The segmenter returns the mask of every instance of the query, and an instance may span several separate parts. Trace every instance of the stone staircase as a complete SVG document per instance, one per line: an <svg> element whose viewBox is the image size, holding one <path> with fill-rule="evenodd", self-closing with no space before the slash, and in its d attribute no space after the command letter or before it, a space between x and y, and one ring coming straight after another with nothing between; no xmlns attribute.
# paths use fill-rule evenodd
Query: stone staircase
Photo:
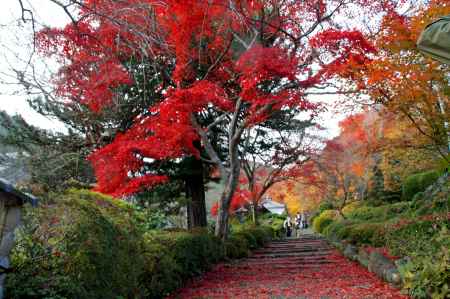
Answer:
<svg viewBox="0 0 450 299"><path fill-rule="evenodd" d="M256 250L247 258L217 265L214 269L188 285L172 298L184 298L197 299L201 298L282 299L343 299L398 299L407 297L403 296L396 290L379 280L376 276L354 262L349 261L336 250L323 238L310 232L306 231L297 238L290 238L271 242L263 248Z"/></svg>
<svg viewBox="0 0 450 299"><path fill-rule="evenodd" d="M298 269L335 263L335 261L330 258L330 254L333 249L323 238L313 234L304 234L297 238L291 238L273 242L261 249L254 251L250 257L246 259L244 263L248 265L252 265L265 266L269 268L292 268Z"/></svg>

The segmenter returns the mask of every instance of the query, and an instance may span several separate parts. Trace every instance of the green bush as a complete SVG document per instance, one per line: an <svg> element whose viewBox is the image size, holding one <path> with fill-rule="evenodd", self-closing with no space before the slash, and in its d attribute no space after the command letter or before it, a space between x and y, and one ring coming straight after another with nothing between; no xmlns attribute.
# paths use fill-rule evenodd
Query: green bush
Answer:
<svg viewBox="0 0 450 299"><path fill-rule="evenodd" d="M360 208L363 204L363 202L361 201L355 201L345 205L342 209L342 213L347 217L356 209Z"/></svg>
<svg viewBox="0 0 450 299"><path fill-rule="evenodd" d="M273 231L273 236L276 238L281 238L284 234L283 226L284 220L282 219L274 219L270 225Z"/></svg>
<svg viewBox="0 0 450 299"><path fill-rule="evenodd" d="M399 203L377 206L378 207L368 206L362 206L358 208L354 209L346 215L349 219L352 219L362 221L373 221L378 222L384 220L386 220L397 217L400 214L408 210L410 204L407 202L399 202Z"/></svg>
<svg viewBox="0 0 450 299"><path fill-rule="evenodd" d="M385 243L385 225L382 223L370 223L364 222L360 223L356 223L349 220L342 220L338 221L334 221L324 229L323 233L328 237L334 239L346 240L354 244L359 245L366 244L374 246L383 246Z"/></svg>
<svg viewBox="0 0 450 299"><path fill-rule="evenodd" d="M331 201L325 201L321 203L317 209L310 217L309 221L312 223L313 223L315 218L319 216L321 213L327 210L331 210L336 209Z"/></svg>
<svg viewBox="0 0 450 299"><path fill-rule="evenodd" d="M330 237L334 237L338 239L346 239L350 233L351 224L353 224L351 221L347 220L343 220L339 221L335 221L325 228L323 232L326 236Z"/></svg>
<svg viewBox="0 0 450 299"><path fill-rule="evenodd" d="M246 226L244 225L237 229L236 232L231 235L225 243L225 253L226 257L231 259L238 258L242 258L248 256L249 250L263 246L275 236L275 231L272 227L266 226L252 226L254 225Z"/></svg>
<svg viewBox="0 0 450 299"><path fill-rule="evenodd" d="M145 293L145 297L152 298L159 298L168 294L172 291L180 287L182 282L182 266L178 264L175 258L174 253L169 247L168 243L164 244L159 240L155 240L155 236L150 234L145 234L143 240L144 244L142 254L145 261L140 283L146 291Z"/></svg>
<svg viewBox="0 0 450 299"><path fill-rule="evenodd" d="M249 245L247 240L244 235L240 234L241 235L233 235L228 238L225 242L225 253L226 257L232 259L236 259L240 258L247 257L249 253Z"/></svg>
<svg viewBox="0 0 450 299"><path fill-rule="evenodd" d="M384 218L385 213L385 209L383 206L377 207L365 206L363 206L356 209L355 209L348 214L348 218L357 220L364 221L375 219L379 219Z"/></svg>
<svg viewBox="0 0 450 299"><path fill-rule="evenodd" d="M333 210L325 210L318 216L313 220L313 227L316 232L322 233L325 228L333 222L337 217L337 211Z"/></svg>
<svg viewBox="0 0 450 299"><path fill-rule="evenodd" d="M405 200L411 200L417 193L425 191L425 189L434 183L440 176L439 172L435 171L429 171L427 172L419 173L408 177L404 182L402 188L402 198Z"/></svg>
<svg viewBox="0 0 450 299"><path fill-rule="evenodd" d="M143 253L145 258L144 271L141 276L142 278L142 285L147 291L147 296L151 298L160 298L167 295L172 291L181 286L182 281L195 276L206 270L213 264L223 259L225 254L224 249L220 240L212 235L202 231L198 231L193 233L183 232L172 232L157 231L144 234L144 240L145 244Z"/></svg>
<svg viewBox="0 0 450 299"><path fill-rule="evenodd" d="M351 225L346 233L346 239L350 241L351 243L359 245L364 244L373 245L371 246L378 247L385 245L384 237L385 239L385 223L359 223Z"/></svg>
<svg viewBox="0 0 450 299"><path fill-rule="evenodd" d="M224 243L204 229L188 232L181 230L164 231L160 230L148 231L142 223L141 215L133 206L122 201L88 191L73 190L56 199L53 204L27 210L24 219L24 224L17 235L17 244L12 253L12 266L18 270L8 275L6 283L7 298L50 298L54 299L71 298L163 298L181 286L182 282L205 271L213 264L225 258L239 258L247 256L250 249L261 246L273 237L273 230L268 227L244 227L234 234Z"/></svg>
<svg viewBox="0 0 450 299"><path fill-rule="evenodd" d="M248 230L254 237L257 244L257 247L261 247L271 240L274 235L274 232L272 228L268 226L258 226L251 228Z"/></svg>
<svg viewBox="0 0 450 299"><path fill-rule="evenodd" d="M433 221L416 221L408 223L403 225L401 223L405 220L400 220L399 224L392 229L388 231L387 239L388 245L394 255L403 256L408 256L412 252L419 250L426 251L429 245L429 241L436 234L435 225ZM399 228L395 228L399 226Z"/></svg>
<svg viewBox="0 0 450 299"><path fill-rule="evenodd" d="M448 212L450 208L450 181L443 179L441 184L435 184L431 190L417 194L412 202L401 202L393 204L385 204L378 206L370 206L369 201L363 206L348 206L343 209L344 215L348 218L344 220L337 218L323 230L323 234L333 240L337 239L346 240L358 245L369 245L375 247L387 247L390 255L401 257L399 270L406 290L412 298L448 298L450 294L449 288L450 274L450 257L448 249L450 245L450 240Z"/></svg>
<svg viewBox="0 0 450 299"><path fill-rule="evenodd" d="M408 290L409 295L414 298L448 298L450 295L449 283L450 279L450 257L448 249L450 246L450 234L446 225L442 225L440 229L436 228L435 233L431 236L427 232L428 240L425 236L420 238L419 244L416 241L406 247L418 246L407 251L410 258L400 266L399 270L403 280L405 289ZM421 231L428 226L422 227L424 223L412 226ZM414 239L410 235L406 235L408 240ZM413 228L402 228L403 232Z"/></svg>
<svg viewBox="0 0 450 299"><path fill-rule="evenodd" d="M392 203L396 202L401 201L402 196L402 192L400 191L383 191L379 199L383 202L386 203Z"/></svg>
<svg viewBox="0 0 450 299"><path fill-rule="evenodd" d="M141 271L140 267L144 262L141 254L140 235L133 217L133 209L127 204L93 192L72 190L61 197L56 204L28 210L24 218L24 225L18 233L16 246L12 253L12 267L19 269L7 277L7 298L115 298L119 295L126 297L143 296L139 283Z"/></svg>
<svg viewBox="0 0 450 299"><path fill-rule="evenodd" d="M241 231L234 234L233 235L233 236L238 237L242 237L245 239L246 239L249 249L254 249L259 247L258 244L258 243L254 234L248 230L244 230L246 231Z"/></svg>

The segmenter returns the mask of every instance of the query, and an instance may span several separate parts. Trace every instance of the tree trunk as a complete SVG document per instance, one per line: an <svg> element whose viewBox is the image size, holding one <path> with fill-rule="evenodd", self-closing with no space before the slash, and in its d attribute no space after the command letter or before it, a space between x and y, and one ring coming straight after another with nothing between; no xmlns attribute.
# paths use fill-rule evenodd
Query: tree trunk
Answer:
<svg viewBox="0 0 450 299"><path fill-rule="evenodd" d="M257 210L258 206L257 201L254 200L251 207L252 209L252 220L255 225L258 225L258 212Z"/></svg>
<svg viewBox="0 0 450 299"><path fill-rule="evenodd" d="M229 208L231 203L231 200L237 187L239 178L240 170L240 166L239 161L237 158L237 147L236 150L236 155L232 156L231 170L229 175L226 181L226 185L220 199L215 231L215 235L224 241L227 239L228 233Z"/></svg>
<svg viewBox="0 0 450 299"><path fill-rule="evenodd" d="M223 208L219 208L216 224L215 231L215 235L224 241L227 239L228 235L229 228L228 227L228 222L229 216L228 209L229 207L224 206Z"/></svg>
<svg viewBox="0 0 450 299"><path fill-rule="evenodd" d="M252 204L252 216L253 224L258 225L258 217L256 209L256 205L254 204Z"/></svg>
<svg viewBox="0 0 450 299"><path fill-rule="evenodd" d="M203 173L203 165L202 161L194 158L192 158L192 173L186 177L185 181L186 185L186 194L190 201L187 206L188 228L191 229L197 227L206 227L207 225L206 209L205 200L205 193Z"/></svg>

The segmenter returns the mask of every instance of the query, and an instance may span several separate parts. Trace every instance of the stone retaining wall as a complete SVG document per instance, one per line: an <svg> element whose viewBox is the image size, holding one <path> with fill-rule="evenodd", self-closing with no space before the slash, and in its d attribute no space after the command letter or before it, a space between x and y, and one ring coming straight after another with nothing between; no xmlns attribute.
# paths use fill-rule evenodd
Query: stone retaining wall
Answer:
<svg viewBox="0 0 450 299"><path fill-rule="evenodd" d="M347 244L335 239L330 240L330 242L343 253L343 255L352 260L359 262L362 266L366 267L369 271L374 273L383 280L388 282L392 284L396 287L401 288L402 286L402 280L396 264L385 256L378 252L371 252L370 254L362 248L358 248L356 245Z"/></svg>

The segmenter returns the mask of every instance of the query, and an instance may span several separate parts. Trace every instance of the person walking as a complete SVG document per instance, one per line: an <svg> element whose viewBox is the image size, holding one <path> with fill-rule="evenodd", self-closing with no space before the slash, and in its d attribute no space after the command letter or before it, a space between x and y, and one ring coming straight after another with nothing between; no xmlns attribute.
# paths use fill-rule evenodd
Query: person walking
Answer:
<svg viewBox="0 0 450 299"><path fill-rule="evenodd" d="M283 224L283 228L284 228L286 233L286 237L291 237L292 227L292 222L290 217L289 214L286 218L286 219Z"/></svg>
<svg viewBox="0 0 450 299"><path fill-rule="evenodd" d="M301 225L302 229L307 229L308 227L307 218L307 214L303 212L302 211L301 218Z"/></svg>
<svg viewBox="0 0 450 299"><path fill-rule="evenodd" d="M296 212L298 213L296 214L294 224L295 222L296 236L297 237L299 237L301 233L301 217L300 212Z"/></svg>

